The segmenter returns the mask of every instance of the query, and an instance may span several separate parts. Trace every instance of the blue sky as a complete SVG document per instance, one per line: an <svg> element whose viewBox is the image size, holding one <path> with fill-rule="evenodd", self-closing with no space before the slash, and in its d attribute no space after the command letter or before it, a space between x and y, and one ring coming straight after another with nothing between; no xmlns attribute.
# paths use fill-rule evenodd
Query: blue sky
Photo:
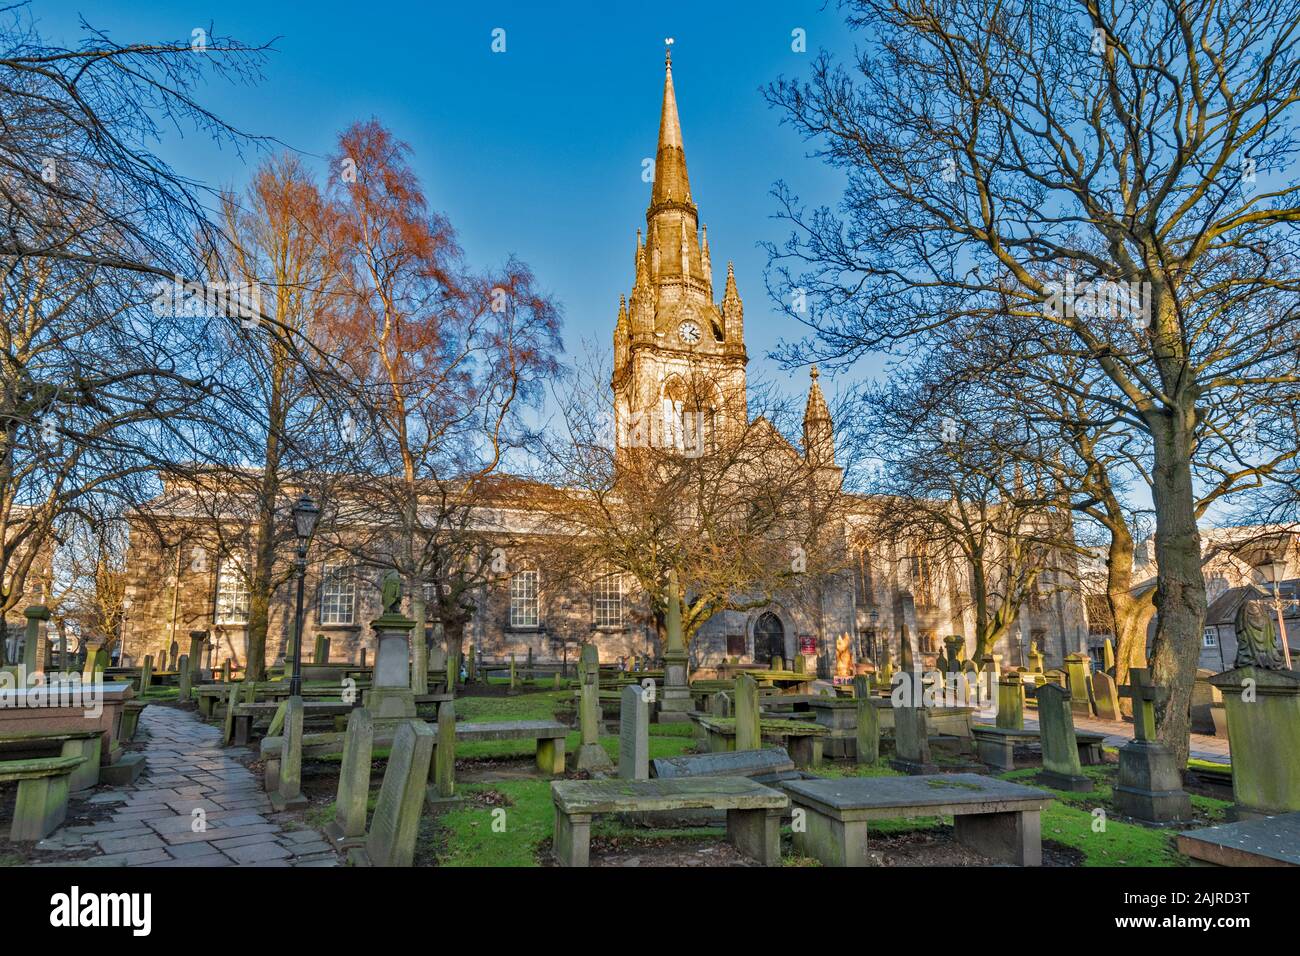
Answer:
<svg viewBox="0 0 1300 956"><path fill-rule="evenodd" d="M848 52L854 42L833 4L815 2L687 3L323 3L209 2L38 0L31 8L47 41L76 42L78 14L119 42L189 38L196 26L253 43L277 39L262 85L251 89L212 84L203 101L247 132L273 135L317 162L331 150L336 133L354 120L376 116L408 143L432 204L450 217L472 262L486 266L513 253L528 263L565 309L565 341L571 355L589 338L609 347L620 293L631 289L635 229L643 224L650 186L642 180L642 160L654 156L663 81L663 38L674 36L674 76L694 197L707 224L718 289L732 258L745 305L751 376L767 377L802 395L807 371L783 372L765 357L781 336L798 332L768 299L761 278L766 255L755 243L785 237L768 190L782 177L806 198L833 203L840 194L839 176L806 156L806 147L764 103L758 89L780 75L803 75L819 48ZM193 134L169 138L158 149L180 172L214 185L242 187L257 156L241 158ZM792 51L792 30L806 31L807 53ZM492 31L504 29L506 52L492 53Z"/></svg>

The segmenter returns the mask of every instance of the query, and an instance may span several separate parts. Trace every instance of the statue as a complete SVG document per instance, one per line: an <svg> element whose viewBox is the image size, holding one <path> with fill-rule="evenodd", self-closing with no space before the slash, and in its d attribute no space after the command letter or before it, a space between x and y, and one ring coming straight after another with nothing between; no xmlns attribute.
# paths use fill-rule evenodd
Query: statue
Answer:
<svg viewBox="0 0 1300 956"><path fill-rule="evenodd" d="M842 634L836 641L836 676L843 677L851 677L853 673L853 664L850 639L848 634Z"/></svg>
<svg viewBox="0 0 1300 956"><path fill-rule="evenodd" d="M1247 598L1243 602L1235 618L1234 625L1238 644L1234 667L1252 666L1270 670L1285 670L1283 655L1277 645L1274 624L1263 601Z"/></svg>
<svg viewBox="0 0 1300 956"><path fill-rule="evenodd" d="M382 613L386 615L391 614L399 614L402 597L402 589L401 578L397 571L391 570L385 574L382 582L381 597Z"/></svg>

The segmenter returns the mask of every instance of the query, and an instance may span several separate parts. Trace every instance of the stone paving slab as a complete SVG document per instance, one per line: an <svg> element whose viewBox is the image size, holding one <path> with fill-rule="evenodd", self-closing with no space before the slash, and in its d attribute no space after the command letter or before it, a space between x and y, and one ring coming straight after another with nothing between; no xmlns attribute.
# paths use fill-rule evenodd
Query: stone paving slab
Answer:
<svg viewBox="0 0 1300 956"><path fill-rule="evenodd" d="M247 751L221 747L221 731L200 721L193 713L159 705L142 711L137 738L146 757L146 770L133 785L96 791L86 802L112 811L111 817L89 825L61 827L36 846L52 850L95 849L97 855L73 864L91 866L337 866L340 858L320 832L273 814L269 800L252 773L233 756Z"/></svg>

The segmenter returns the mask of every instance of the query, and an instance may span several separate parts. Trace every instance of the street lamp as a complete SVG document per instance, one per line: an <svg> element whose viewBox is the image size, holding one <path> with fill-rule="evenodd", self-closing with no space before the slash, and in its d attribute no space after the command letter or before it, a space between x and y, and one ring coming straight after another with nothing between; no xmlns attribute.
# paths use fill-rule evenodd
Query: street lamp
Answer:
<svg viewBox="0 0 1300 956"><path fill-rule="evenodd" d="M294 635L294 659L289 691L291 696L301 696L301 657L303 618L303 605L307 549L321 510L305 492L292 508L293 521L298 543L295 563L298 577Z"/></svg>
<svg viewBox="0 0 1300 956"><path fill-rule="evenodd" d="M1287 670L1293 669L1282 611L1280 592L1280 582L1284 580L1287 564L1284 550L1280 547L1276 552L1262 555L1262 560L1256 565L1256 569L1265 581L1272 584L1275 610L1279 632L1279 636Z"/></svg>

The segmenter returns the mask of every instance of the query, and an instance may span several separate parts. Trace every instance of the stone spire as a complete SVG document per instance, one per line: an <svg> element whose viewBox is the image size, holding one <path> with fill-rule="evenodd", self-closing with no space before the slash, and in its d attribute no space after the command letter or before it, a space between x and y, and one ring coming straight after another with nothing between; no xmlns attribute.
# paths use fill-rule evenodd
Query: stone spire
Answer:
<svg viewBox="0 0 1300 956"><path fill-rule="evenodd" d="M734 272L734 264L729 260L727 267L727 276L720 310L722 317L727 352L744 352L743 304L738 292Z"/></svg>
<svg viewBox="0 0 1300 956"><path fill-rule="evenodd" d="M666 54L665 81L651 203L652 207L665 203L673 202L692 205L681 128L672 77L671 49Z"/></svg>
<svg viewBox="0 0 1300 956"><path fill-rule="evenodd" d="M818 383L819 371L815 364L810 369L810 384L803 424L804 446L805 455L809 462L819 467L834 466L835 462L833 442L833 424L823 393Z"/></svg>

